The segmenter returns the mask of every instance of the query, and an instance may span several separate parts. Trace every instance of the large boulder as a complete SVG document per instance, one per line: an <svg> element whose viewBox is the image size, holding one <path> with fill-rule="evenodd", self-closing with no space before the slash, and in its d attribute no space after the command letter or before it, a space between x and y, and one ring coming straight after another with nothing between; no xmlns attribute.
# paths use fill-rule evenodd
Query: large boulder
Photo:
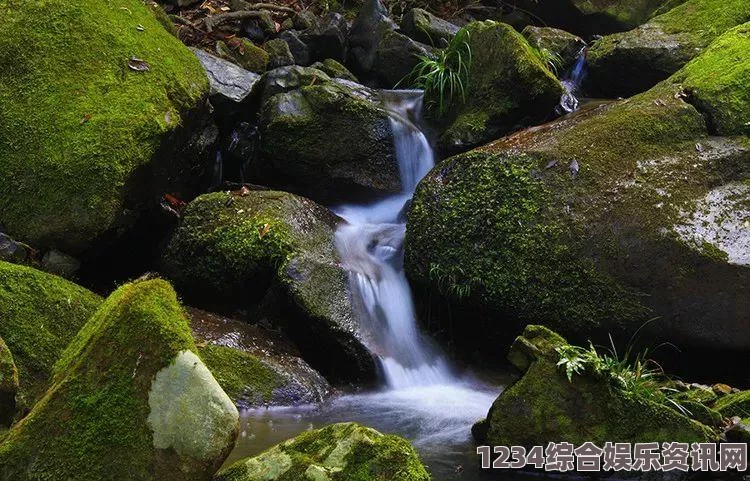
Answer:
<svg viewBox="0 0 750 481"><path fill-rule="evenodd" d="M729 29L750 20L750 3L744 0L690 0L661 15L655 17L645 24L633 30L608 36L594 43L588 52L589 76L587 88L596 94L613 97L621 96L626 97L644 91L673 74L688 62L699 55L716 38Z"/></svg>
<svg viewBox="0 0 750 481"><path fill-rule="evenodd" d="M164 270L174 281L181 293L195 305L226 309L231 307L253 311L256 316L283 328L289 337L299 346L304 358L331 380L371 379L374 375L374 361L359 337L356 320L352 308L347 273L342 267L334 244L334 231L341 220L326 209L305 198L282 192L245 190L241 192L206 194L194 200L185 211L182 222L169 243L163 261Z"/></svg>
<svg viewBox="0 0 750 481"><path fill-rule="evenodd" d="M16 364L20 383L17 399L19 411L30 409L35 401L46 389L51 378L53 366L64 349L101 303L100 297L85 289L56 276L41 272L29 267L0 262L0 335L8 346Z"/></svg>
<svg viewBox="0 0 750 481"><path fill-rule="evenodd" d="M13 427L0 446L0 477L19 481L44 479L109 480L208 480L232 449L239 430L239 416L235 407L198 356L186 319L170 285L162 280L138 280L121 287L109 297L73 340L55 366L53 384L27 416Z"/></svg>
<svg viewBox="0 0 750 481"><path fill-rule="evenodd" d="M512 345L509 358L522 372L522 377L505 389L490 408L487 419L476 424L471 431L481 444L513 446L518 445L529 447L564 441L577 446L589 441L601 446L606 442L703 442L716 441L719 436L707 427L685 416L666 404L636 393L628 392L604 376L585 369L567 378L564 366L556 365L562 356L558 350L568 345L562 337L543 327L530 325Z"/></svg>
<svg viewBox="0 0 750 481"><path fill-rule="evenodd" d="M408 441L395 435L384 435L373 429L353 423L338 423L319 429L305 432L292 439L275 446L255 457L241 460L222 470L214 477L213 481L278 481L308 479L323 481L359 480L364 481L429 481L430 477L414 449Z"/></svg>
<svg viewBox="0 0 750 481"><path fill-rule="evenodd" d="M440 119L441 131L438 144L444 151L455 152L485 143L513 130L550 116L563 93L563 86L547 68L522 35L506 24L490 21L469 23L466 27L471 56L465 103L456 102L446 119Z"/></svg>
<svg viewBox="0 0 750 481"><path fill-rule="evenodd" d="M542 323L578 340L634 331L648 319L659 318L644 328L657 340L669 341L683 348L715 350L715 360L750 349L750 334L746 321L750 306L750 261L747 256L748 233L741 219L747 218L750 193L747 182L750 142L745 136L750 108L746 87L750 73L750 62L744 53L750 48L750 24L729 31L698 59L651 91L624 101L584 109L580 114L519 133L438 164L418 187L408 219L405 264L409 275L423 292L437 290L450 300L453 307L464 313L462 329L452 329L458 341L476 353L482 345L491 353L508 330L530 322Z"/></svg>
<svg viewBox="0 0 750 481"><path fill-rule="evenodd" d="M436 47L441 47L448 44L455 36L459 32L459 27L432 14L424 9L418 8L412 8L404 15L400 25L402 31L410 37L422 43Z"/></svg>
<svg viewBox="0 0 750 481"><path fill-rule="evenodd" d="M141 0L125 0L116 4L94 0L4 3L0 7L5 33L0 40L0 93L0 182L5 186L0 193L0 220L9 234L41 249L55 247L74 256L81 253L96 240L115 234L133 224L136 215L154 204L167 192L182 198L194 195L204 180L204 162L213 131L206 125L208 81L196 57L162 26Z"/></svg>
<svg viewBox="0 0 750 481"><path fill-rule="evenodd" d="M0 426L9 426L15 414L16 406L16 396L19 385L18 372L13 359L12 354L4 341L0 337Z"/></svg>
<svg viewBox="0 0 750 481"><path fill-rule="evenodd" d="M323 203L340 202L342 197L358 195L364 192L399 193L401 186L388 112L379 104L375 91L354 83L339 79L331 79L322 72L300 88L271 96L263 104L260 118L261 158L255 166L257 180L267 185L304 195Z"/></svg>
<svg viewBox="0 0 750 481"><path fill-rule="evenodd" d="M257 406L280 405L284 406L317 403L323 401L331 391L331 387L323 377L309 366L299 355L298 351L282 333L190 307L188 314L192 330L202 358L224 390L239 407L246 408Z"/></svg>
<svg viewBox="0 0 750 481"><path fill-rule="evenodd" d="M584 50L587 45L585 41L579 37L566 31L550 27L544 27L528 26L523 29L522 33L530 45L540 50L546 50L559 58L559 65L555 65L557 75L562 77L564 73L573 67Z"/></svg>

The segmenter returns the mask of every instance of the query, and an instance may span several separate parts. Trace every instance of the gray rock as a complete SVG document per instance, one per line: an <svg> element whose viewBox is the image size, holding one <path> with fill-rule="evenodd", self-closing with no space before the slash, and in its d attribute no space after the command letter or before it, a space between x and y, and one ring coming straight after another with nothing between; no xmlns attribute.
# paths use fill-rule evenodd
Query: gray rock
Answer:
<svg viewBox="0 0 750 481"><path fill-rule="evenodd" d="M16 263L22 263L28 260L31 254L28 247L23 244L16 241L9 236L3 233L0 233L0 260Z"/></svg>
<svg viewBox="0 0 750 481"><path fill-rule="evenodd" d="M574 65L579 55L586 46L586 42L578 36L556 28L546 27L527 26L523 29L522 33L529 43L533 46L539 49L545 49L554 54L558 55L562 62L560 69L557 73L560 76Z"/></svg>
<svg viewBox="0 0 750 481"><path fill-rule="evenodd" d="M310 48L306 43L301 40L299 31L294 30L285 30L278 37L286 42L293 57L295 64L305 66L311 64L311 55Z"/></svg>
<svg viewBox="0 0 750 481"><path fill-rule="evenodd" d="M347 50L347 37L349 33L349 27L344 17L338 13L330 13L322 18L315 20L310 27L301 33L301 38L304 43L308 45L311 53L311 61L322 60L326 58L331 58L342 62L346 58Z"/></svg>
<svg viewBox="0 0 750 481"><path fill-rule="evenodd" d="M261 100L261 104L271 97L277 94L292 91L304 86L308 86L314 83L327 83L332 79L324 72L315 68L292 65L270 70L263 75L259 84Z"/></svg>
<svg viewBox="0 0 750 481"><path fill-rule="evenodd" d="M401 31L413 39L431 46L440 47L445 43L450 42L454 37L458 31L459 27L432 14L421 8L413 8L404 15L401 24Z"/></svg>
<svg viewBox="0 0 750 481"><path fill-rule="evenodd" d="M326 59L321 62L317 62L310 67L315 68L324 72L333 78L339 78L354 82L360 82L345 66L333 59Z"/></svg>
<svg viewBox="0 0 750 481"><path fill-rule="evenodd" d="M262 76L246 70L226 60L214 56L200 49L192 49L205 69L210 82L212 102L216 107L217 102L224 104L241 104L247 100L256 84Z"/></svg>
<svg viewBox="0 0 750 481"><path fill-rule="evenodd" d="M77 259L64 253L55 250L51 250L46 252L42 260L42 269L46 271L69 279L75 277L81 266L81 262Z"/></svg>
<svg viewBox="0 0 750 481"><path fill-rule="evenodd" d="M294 65L295 61L295 57L293 56L289 46L286 41L280 38L277 38L266 42L263 46L269 56L269 63L268 65L270 69L291 65Z"/></svg>

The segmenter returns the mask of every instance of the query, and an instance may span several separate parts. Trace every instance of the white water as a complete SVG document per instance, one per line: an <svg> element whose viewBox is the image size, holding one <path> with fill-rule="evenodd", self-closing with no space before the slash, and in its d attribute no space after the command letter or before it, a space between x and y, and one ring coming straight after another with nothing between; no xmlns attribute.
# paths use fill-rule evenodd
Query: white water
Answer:
<svg viewBox="0 0 750 481"><path fill-rule="evenodd" d="M403 270L403 244L405 235L404 208L411 198L418 183L434 165L433 152L426 137L416 124L421 108L421 93L414 91L397 91L388 93L384 99L385 105L391 114L391 124L402 184L401 193L368 205L349 205L340 207L336 212L349 223L340 228L336 235L336 243L345 267L349 270L353 291L358 298L355 304L359 311L361 329L368 348L378 357L388 386L395 389L418 386L449 384L455 381L445 361L418 329L410 288Z"/></svg>
<svg viewBox="0 0 750 481"><path fill-rule="evenodd" d="M557 108L558 113L562 115L573 112L579 108L578 92L586 72L586 49L584 48L579 53L575 64L569 73L565 76L561 82L565 91L561 98L560 102Z"/></svg>

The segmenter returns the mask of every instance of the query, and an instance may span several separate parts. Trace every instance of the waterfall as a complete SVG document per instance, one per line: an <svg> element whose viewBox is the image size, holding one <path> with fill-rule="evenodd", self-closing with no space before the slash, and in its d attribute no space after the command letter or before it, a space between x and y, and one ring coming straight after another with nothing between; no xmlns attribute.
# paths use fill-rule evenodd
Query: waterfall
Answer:
<svg viewBox="0 0 750 481"><path fill-rule="evenodd" d="M334 210L348 222L336 231L336 245L345 267L349 272L362 334L369 349L380 361L388 386L395 389L409 387L452 383L453 378L446 362L439 352L418 329L412 296L403 268L403 246L406 229L404 211L418 183L434 165L433 152L426 137L418 126L423 94L419 91L390 91L383 93L383 102L390 115L395 150L398 161L402 188L400 193L367 205L345 205Z"/></svg>
<svg viewBox="0 0 750 481"><path fill-rule="evenodd" d="M565 76L561 82L565 91L562 96L559 104L556 110L558 114L563 115L577 110L579 106L579 101L577 97L578 91L585 76L586 70L586 48L584 47L578 54L576 62L570 72Z"/></svg>

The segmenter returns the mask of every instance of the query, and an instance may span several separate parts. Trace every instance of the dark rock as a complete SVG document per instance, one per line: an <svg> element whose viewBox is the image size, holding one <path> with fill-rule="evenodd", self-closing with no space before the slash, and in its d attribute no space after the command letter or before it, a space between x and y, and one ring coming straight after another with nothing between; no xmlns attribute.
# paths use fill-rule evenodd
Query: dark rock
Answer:
<svg viewBox="0 0 750 481"><path fill-rule="evenodd" d="M397 29L397 25L389 17L386 9L379 0L365 0L352 27L349 38L350 54L348 59L354 67L356 74L372 72L376 62L377 48L382 38L386 33Z"/></svg>
<svg viewBox="0 0 750 481"><path fill-rule="evenodd" d="M300 35L301 40L309 47L311 54L310 61L316 61L331 58L341 62L345 60L347 52L347 37L349 33L349 28L347 22L341 14L337 13L329 13L322 18L315 20L312 25L302 32Z"/></svg>
<svg viewBox="0 0 750 481"><path fill-rule="evenodd" d="M294 65L295 59L291 52L288 43L281 38L277 38L266 42L263 46L264 50L269 54L269 68L273 69L290 65Z"/></svg>
<svg viewBox="0 0 750 481"><path fill-rule="evenodd" d="M396 31L387 31L381 38L376 48L374 65L371 74L376 76L385 87L392 88L407 78L419 62L419 56L427 56L431 51L430 47L415 41L407 36Z"/></svg>
<svg viewBox="0 0 750 481"><path fill-rule="evenodd" d="M210 100L215 109L215 115L219 118L230 119L235 117L248 107L251 97L251 92L260 79L260 75L241 68L226 60L216 57L198 49L193 50L206 71L210 82Z"/></svg>
<svg viewBox="0 0 750 481"><path fill-rule="evenodd" d="M222 41L218 41L216 45L217 53L223 58L236 64L245 70L258 74L261 74L266 71L269 65L270 58L268 53L263 49L257 46L249 40L244 38L234 39L228 44Z"/></svg>
<svg viewBox="0 0 750 481"><path fill-rule="evenodd" d="M425 44L435 47L442 47L451 41L458 31L459 27L434 15L423 9L419 8L411 8L403 17L401 24L401 31L413 39Z"/></svg>
<svg viewBox="0 0 750 481"><path fill-rule="evenodd" d="M334 231L340 219L324 208L307 199L283 192L246 190L230 194L222 192L200 196L188 205L181 224L170 240L163 259L163 269L175 282L183 296L195 305L249 310L257 318L282 329L297 346L306 361L332 381L372 380L375 374L375 365L372 357L360 338L352 307L347 273L341 266L334 243Z"/></svg>
<svg viewBox="0 0 750 481"><path fill-rule="evenodd" d="M401 185L393 144L389 116L378 101L376 92L360 85L337 78L324 83L317 76L311 83L299 89L272 96L262 106L260 122L262 160L257 166L257 182L304 195L323 203L338 202L345 198L365 193L394 193L400 191Z"/></svg>
<svg viewBox="0 0 750 481"><path fill-rule="evenodd" d="M310 67L318 69L328 74L332 78L339 78L353 82L358 82L358 80L345 66L333 59L326 59L321 62L317 62Z"/></svg>
<svg viewBox="0 0 750 481"><path fill-rule="evenodd" d="M308 10L302 10L295 15L293 21L295 29L300 30L305 30L311 28L316 24L318 20L316 15L312 11Z"/></svg>
<svg viewBox="0 0 750 481"><path fill-rule="evenodd" d="M52 250L45 253L42 259L41 265L43 270L60 276L66 278L71 279L75 277L81 266L80 260L66 254L55 250Z"/></svg>
<svg viewBox="0 0 750 481"><path fill-rule="evenodd" d="M305 66L309 65L311 62L311 55L310 48L306 43L301 40L299 31L294 30L285 30L278 37L286 42L294 59L294 64Z"/></svg>
<svg viewBox="0 0 750 481"><path fill-rule="evenodd" d="M30 259L32 253L29 247L21 243L14 240L9 236L3 233L0 233L0 260L15 263L24 263Z"/></svg>
<svg viewBox="0 0 750 481"><path fill-rule="evenodd" d="M271 70L262 76L259 85L260 90L261 104L263 104L270 98L277 94L288 92L318 83L328 83L331 79L324 71L311 67L305 67L295 65L278 68Z"/></svg>
<svg viewBox="0 0 750 481"><path fill-rule="evenodd" d="M659 442L713 442L719 437L706 426L688 418L664 403L623 391L607 378L584 369L567 378L563 367L557 365L560 355L557 350L567 346L567 342L559 336L543 327L531 325L526 327L523 335L516 339L511 349L511 353L521 344L525 346L522 353L511 356L525 358L523 376L505 389L490 408L487 418L472 430L479 443L494 445L519 445L528 447L547 444L551 439L563 439L577 446L585 442L591 442L600 446L607 442L638 442L646 439Z"/></svg>
<svg viewBox="0 0 750 481"><path fill-rule="evenodd" d="M322 402L332 391L327 381L301 358L298 350L281 332L267 329L189 307L187 311L191 322L191 326L202 357L223 389L239 407L246 408L254 406L273 405L289 406Z"/></svg>

